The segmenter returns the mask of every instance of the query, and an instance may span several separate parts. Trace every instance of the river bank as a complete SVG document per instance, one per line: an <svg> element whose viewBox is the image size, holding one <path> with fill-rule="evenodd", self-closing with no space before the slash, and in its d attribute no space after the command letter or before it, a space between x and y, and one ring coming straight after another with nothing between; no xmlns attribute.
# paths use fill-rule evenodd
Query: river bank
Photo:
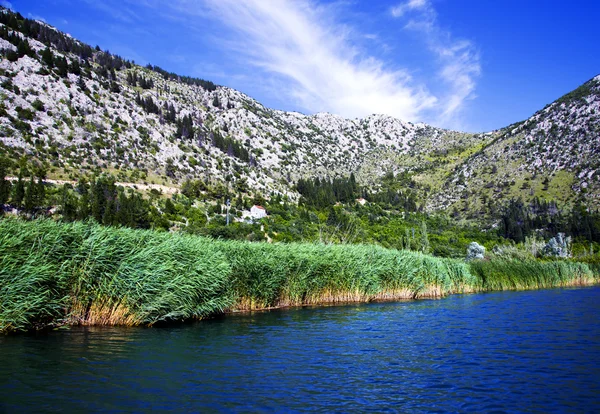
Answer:
<svg viewBox="0 0 600 414"><path fill-rule="evenodd" d="M0 332L14 332L68 325L153 325L160 322L200 319L227 312L330 303L429 298L438 298L453 294L495 290L526 289L595 284L600 276L586 264L567 261L481 261L469 263L454 259L442 259L415 252L394 250L365 245L275 244L222 241L187 235L109 227L86 223L61 223L46 219L33 221L8 218L0 220Z"/></svg>

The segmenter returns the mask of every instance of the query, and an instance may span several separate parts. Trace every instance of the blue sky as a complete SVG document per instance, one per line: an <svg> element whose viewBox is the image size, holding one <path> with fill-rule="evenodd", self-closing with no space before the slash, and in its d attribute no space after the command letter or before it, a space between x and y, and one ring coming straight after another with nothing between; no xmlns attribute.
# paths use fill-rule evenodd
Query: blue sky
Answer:
<svg viewBox="0 0 600 414"><path fill-rule="evenodd" d="M407 121L425 122L441 127L472 131L488 131L525 119L549 103L600 73L600 32L597 27L600 2L593 0L404 0L389 1L314 0L0 0L4 4L30 18L42 19L81 40L142 64L152 63L179 74L199 77L240 90L271 108L312 113L326 111L352 118L377 113L385 113Z"/></svg>

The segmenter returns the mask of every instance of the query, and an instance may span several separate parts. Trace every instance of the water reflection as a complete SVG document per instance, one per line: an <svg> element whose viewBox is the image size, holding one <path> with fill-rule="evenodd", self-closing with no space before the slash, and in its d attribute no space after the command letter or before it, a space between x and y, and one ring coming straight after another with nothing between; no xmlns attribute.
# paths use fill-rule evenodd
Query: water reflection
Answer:
<svg viewBox="0 0 600 414"><path fill-rule="evenodd" d="M339 411L343 412L432 410L437 411L593 411L600 391L600 324L598 315L600 288L589 288L457 296L441 300L296 309L230 316L194 324L165 328L140 329L122 328L79 328L37 336L2 337L0 343L4 363L0 367L0 412L41 411L151 411L160 410L191 411Z"/></svg>

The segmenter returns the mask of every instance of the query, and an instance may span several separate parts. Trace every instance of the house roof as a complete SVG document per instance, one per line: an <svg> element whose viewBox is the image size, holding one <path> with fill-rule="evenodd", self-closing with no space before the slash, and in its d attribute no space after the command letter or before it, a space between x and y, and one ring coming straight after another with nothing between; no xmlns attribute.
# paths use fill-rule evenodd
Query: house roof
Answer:
<svg viewBox="0 0 600 414"><path fill-rule="evenodd" d="M252 207L264 210L266 210L265 208L259 205L255 205Z"/></svg>

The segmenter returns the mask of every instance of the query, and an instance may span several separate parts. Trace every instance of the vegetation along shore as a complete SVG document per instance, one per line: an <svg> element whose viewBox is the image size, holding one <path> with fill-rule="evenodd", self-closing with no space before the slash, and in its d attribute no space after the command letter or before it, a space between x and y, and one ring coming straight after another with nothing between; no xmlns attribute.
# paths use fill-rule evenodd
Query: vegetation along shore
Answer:
<svg viewBox="0 0 600 414"><path fill-rule="evenodd" d="M550 261L502 259L466 261L458 259L440 258L416 252L363 245L341 245L310 243L272 244L214 240L200 236L102 226L85 222L62 223L47 219L28 221L11 217L0 219L0 332L4 333L48 328L66 325L151 325L161 322L201 319L226 312L338 302L360 302L423 298L439 298L450 294L496 290L525 289L594 284L600 280L600 268L596 265L563 260Z"/></svg>

